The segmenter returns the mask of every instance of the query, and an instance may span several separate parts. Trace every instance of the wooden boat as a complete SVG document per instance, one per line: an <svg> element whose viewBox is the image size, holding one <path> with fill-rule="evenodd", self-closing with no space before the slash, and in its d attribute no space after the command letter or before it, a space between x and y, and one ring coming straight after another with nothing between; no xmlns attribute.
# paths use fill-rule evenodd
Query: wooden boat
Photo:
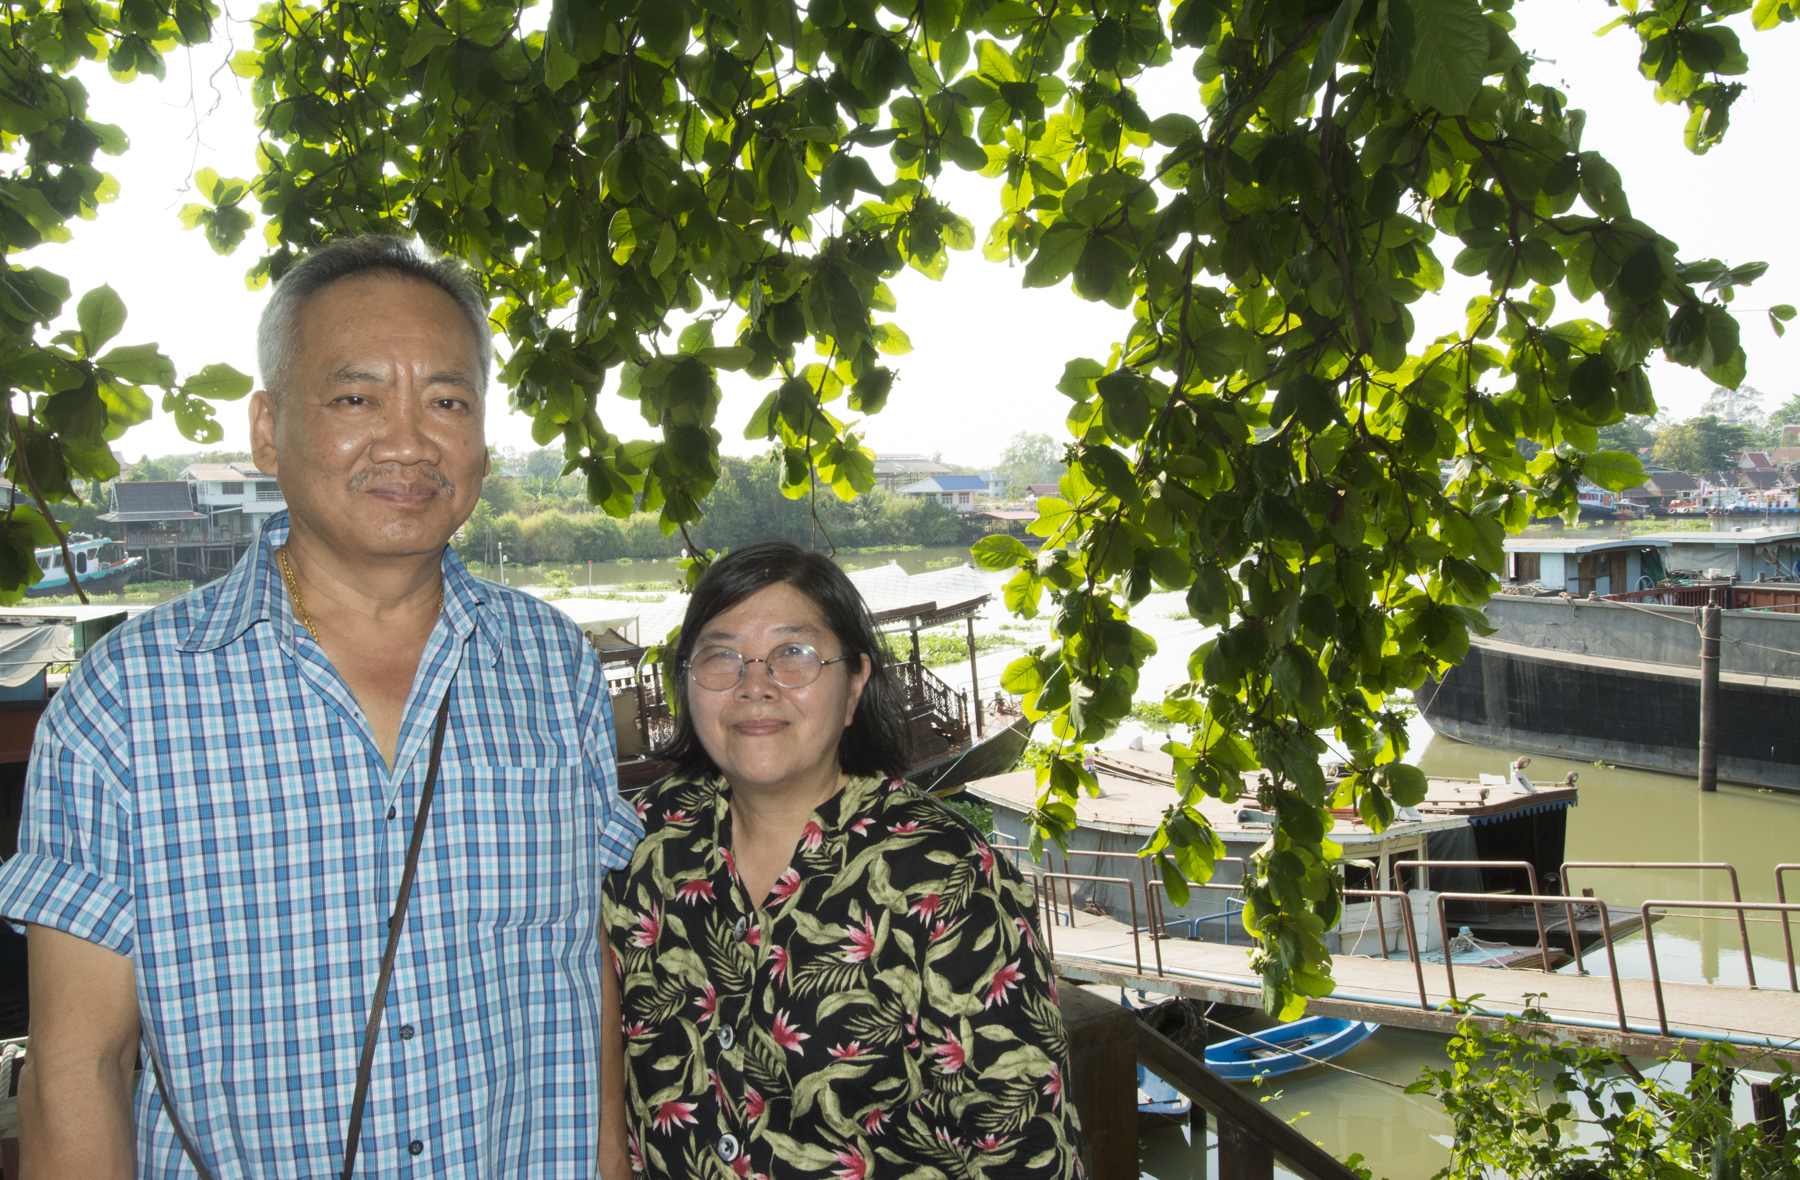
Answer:
<svg viewBox="0 0 1800 1180"><path fill-rule="evenodd" d="M68 533L68 554L74 568L65 565L62 545L39 547L33 552L43 577L25 591L28 597L73 596L77 582L88 595L118 593L143 564L143 557L121 557L118 542L106 537L96 537L82 533Z"/></svg>
<svg viewBox="0 0 1800 1180"><path fill-rule="evenodd" d="M1328 1060L1363 1042L1381 1026L1373 1023L1324 1017L1308 1017L1288 1024L1208 1045L1205 1059L1208 1067L1227 1080L1246 1081L1293 1072Z"/></svg>

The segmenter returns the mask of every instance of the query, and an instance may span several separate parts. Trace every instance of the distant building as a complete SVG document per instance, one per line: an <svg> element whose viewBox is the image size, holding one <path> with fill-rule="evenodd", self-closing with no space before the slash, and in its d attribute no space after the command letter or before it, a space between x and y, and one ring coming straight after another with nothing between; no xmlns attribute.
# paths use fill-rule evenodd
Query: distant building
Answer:
<svg viewBox="0 0 1800 1180"><path fill-rule="evenodd" d="M939 475L913 483L898 490L902 496L935 498L942 505L960 513L975 512L993 493L993 487L985 476Z"/></svg>
<svg viewBox="0 0 1800 1180"><path fill-rule="evenodd" d="M255 533L272 513L286 510L285 500L276 480L249 463L235 462L224 464L193 463L182 470L182 477L194 486L194 504L208 518L210 530L234 533Z"/></svg>
<svg viewBox="0 0 1800 1180"><path fill-rule="evenodd" d="M169 481L114 481L109 488L109 511L98 516L100 521L127 526L124 531L189 531L196 526L194 522L207 522L208 516L199 510L194 498L194 483L184 479Z"/></svg>
<svg viewBox="0 0 1800 1180"><path fill-rule="evenodd" d="M1030 498L1035 499L1047 497L1059 497L1061 493L1059 485L1054 483L1047 484L1031 484L1026 487Z"/></svg>
<svg viewBox="0 0 1800 1180"><path fill-rule="evenodd" d="M1650 475L1643 484L1621 493L1622 497L1635 504L1658 509L1667 509L1673 500L1691 498L1698 490L1699 485L1693 476L1683 472L1658 472Z"/></svg>
<svg viewBox="0 0 1800 1180"><path fill-rule="evenodd" d="M914 454L878 454L873 465L877 488L896 493L908 485L929 477L950 474L949 468L922 455Z"/></svg>

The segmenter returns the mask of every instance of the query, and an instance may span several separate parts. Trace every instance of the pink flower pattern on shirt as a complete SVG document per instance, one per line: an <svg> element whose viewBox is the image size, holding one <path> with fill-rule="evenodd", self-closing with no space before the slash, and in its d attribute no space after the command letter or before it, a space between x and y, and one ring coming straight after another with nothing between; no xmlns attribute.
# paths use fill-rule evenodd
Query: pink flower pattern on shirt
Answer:
<svg viewBox="0 0 1800 1180"><path fill-rule="evenodd" d="M1078 1138L1072 1106L1061 1102L1066 1049L1031 889L968 825L933 799L899 783L855 778L807 821L790 863L758 906L748 897L731 855L730 792L720 780L672 777L650 788L641 804L647 836L629 868L612 873L606 885L605 925L622 977L623 1020L631 1037L626 1081L634 1168L648 1180L763 1180L805 1173L817 1180L867 1180L926 1167L942 1172L1051 1180L1076 1175ZM857 1132L848 1139L825 1123L818 1089L796 1115L796 1086L824 1074L831 1110ZM969 996L981 1007L940 1012L932 995ZM722 1128L730 1128L740 1149L730 1162L716 1149ZM806 1164L776 1145L804 1147Z"/></svg>

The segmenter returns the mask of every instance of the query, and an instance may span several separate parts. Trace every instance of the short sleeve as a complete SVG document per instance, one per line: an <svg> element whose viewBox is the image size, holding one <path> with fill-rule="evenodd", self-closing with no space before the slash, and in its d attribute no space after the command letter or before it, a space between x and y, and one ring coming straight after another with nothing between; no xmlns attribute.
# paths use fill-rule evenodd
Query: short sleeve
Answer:
<svg viewBox="0 0 1800 1180"><path fill-rule="evenodd" d="M27 778L18 853L0 867L0 914L15 924L31 923L63 931L121 955L132 954L135 930L133 897L132 822L127 784L119 780L117 767L88 753L108 728L116 731L115 751L123 748L122 726L104 726L77 744L62 740L61 731L81 711L78 702L60 696L40 726ZM80 686L72 686L64 693L80 693Z"/></svg>

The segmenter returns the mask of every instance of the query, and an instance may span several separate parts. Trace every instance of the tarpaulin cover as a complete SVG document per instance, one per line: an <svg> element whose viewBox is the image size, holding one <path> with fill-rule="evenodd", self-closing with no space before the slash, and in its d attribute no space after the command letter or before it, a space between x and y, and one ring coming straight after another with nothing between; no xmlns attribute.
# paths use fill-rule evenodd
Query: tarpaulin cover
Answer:
<svg viewBox="0 0 1800 1180"><path fill-rule="evenodd" d="M49 664L71 662L73 658L72 645L73 628L67 625L51 624L21 624L0 623L0 687L17 687L31 680Z"/></svg>

